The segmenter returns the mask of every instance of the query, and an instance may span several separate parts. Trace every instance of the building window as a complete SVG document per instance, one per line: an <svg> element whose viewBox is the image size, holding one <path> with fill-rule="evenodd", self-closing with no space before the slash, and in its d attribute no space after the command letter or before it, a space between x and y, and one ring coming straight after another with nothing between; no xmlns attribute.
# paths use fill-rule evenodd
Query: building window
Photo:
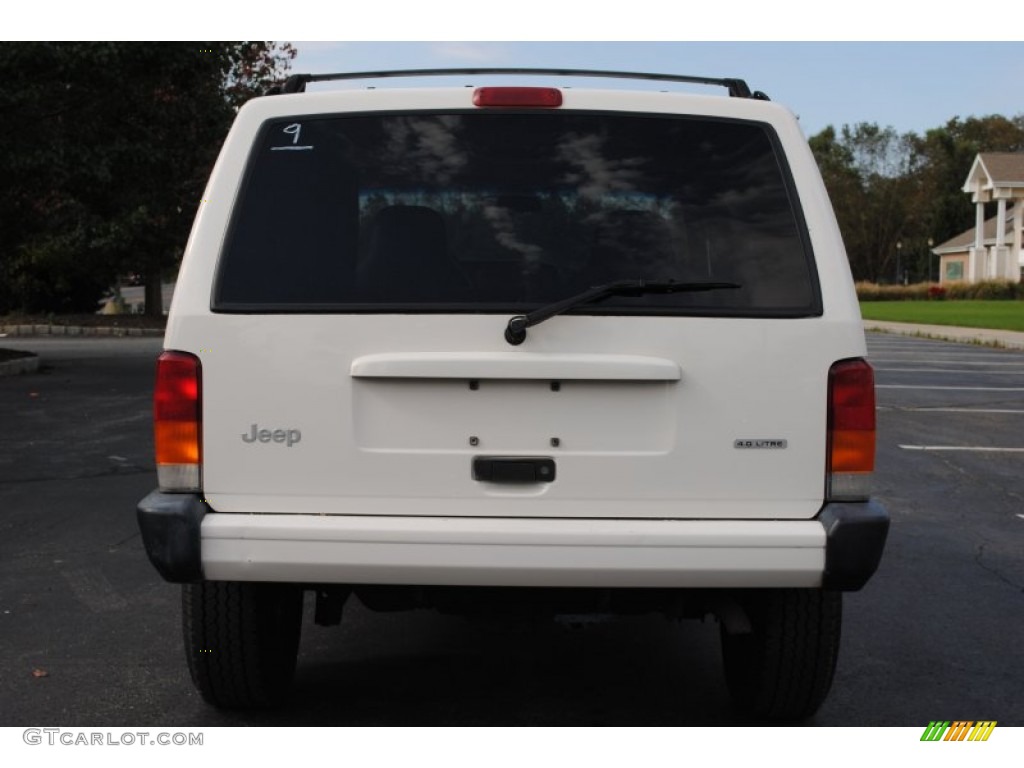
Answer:
<svg viewBox="0 0 1024 768"><path fill-rule="evenodd" d="M945 276L945 280L963 280L963 261L950 261L946 263Z"/></svg>

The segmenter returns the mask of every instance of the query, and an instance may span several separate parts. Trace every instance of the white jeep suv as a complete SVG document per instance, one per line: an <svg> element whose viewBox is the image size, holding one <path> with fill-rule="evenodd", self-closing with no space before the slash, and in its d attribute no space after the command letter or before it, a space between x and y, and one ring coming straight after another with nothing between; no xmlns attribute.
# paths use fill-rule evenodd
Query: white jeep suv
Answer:
<svg viewBox="0 0 1024 768"><path fill-rule="evenodd" d="M599 71L475 70L292 76L277 94L252 100L240 111L215 165L184 256L156 374L155 437L159 488L139 503L138 516L148 556L166 580L182 583L185 645L193 680L206 701L221 707L267 706L282 701L294 672L305 589L315 593L317 623L338 623L348 597L380 610L429 606L462 612L623 613L658 610L672 617L718 617L728 687L738 707L758 717L791 721L813 715L831 686L840 637L841 591L858 590L878 567L889 524L887 512L867 497L875 442L874 387L853 283L833 211L806 141L793 115L741 81ZM471 74L480 86L351 89L304 93L311 80ZM556 84L568 76L661 80L670 91L521 85L539 75ZM723 85L729 96L680 92L679 82Z"/></svg>

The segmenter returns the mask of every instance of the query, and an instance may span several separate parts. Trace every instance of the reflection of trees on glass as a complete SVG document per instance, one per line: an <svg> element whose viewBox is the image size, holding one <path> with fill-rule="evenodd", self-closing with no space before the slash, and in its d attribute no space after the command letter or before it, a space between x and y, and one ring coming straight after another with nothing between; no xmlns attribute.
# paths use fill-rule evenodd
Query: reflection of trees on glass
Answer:
<svg viewBox="0 0 1024 768"><path fill-rule="evenodd" d="M254 172L266 194L248 193L241 206L257 222L288 222L280 234L303 248L271 249L276 229L247 243L238 263L272 265L285 256L307 262L306 281L326 296L328 282L339 303L409 302L448 305L472 302L485 308L549 302L606 282L625 279L736 282L744 287L737 291L612 297L587 310L629 309L769 311L804 315L816 302L806 244L769 134L761 124L654 116L563 113L530 114L483 112L465 114L369 115L305 120L301 140L315 147L315 153L269 152L258 155ZM269 296L287 294L277 276L261 281ZM276 142L288 122L266 128ZM256 278L248 273L236 285L255 284ZM308 289L297 285L289 298Z"/></svg>
<svg viewBox="0 0 1024 768"><path fill-rule="evenodd" d="M946 280L959 280L963 279L963 261L952 261L947 263L946 268Z"/></svg>

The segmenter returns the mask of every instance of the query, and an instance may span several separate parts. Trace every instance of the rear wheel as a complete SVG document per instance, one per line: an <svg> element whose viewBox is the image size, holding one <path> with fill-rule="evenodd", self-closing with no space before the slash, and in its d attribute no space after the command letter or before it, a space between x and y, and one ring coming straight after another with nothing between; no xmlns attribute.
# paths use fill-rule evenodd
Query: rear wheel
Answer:
<svg viewBox="0 0 1024 768"><path fill-rule="evenodd" d="M756 717L782 721L793 721L808 718L817 711L830 689L837 658L841 631L842 593L817 589L774 589L752 591L743 596L742 601L750 619L753 631L748 634L729 634L722 628L722 649L726 680L732 699L739 709Z"/></svg>
<svg viewBox="0 0 1024 768"><path fill-rule="evenodd" d="M222 708L253 708L274 706L284 699L294 674L301 624L303 594L301 588L293 585L211 581L184 585L182 596L182 616L185 648L190 672L195 685L206 702Z"/></svg>

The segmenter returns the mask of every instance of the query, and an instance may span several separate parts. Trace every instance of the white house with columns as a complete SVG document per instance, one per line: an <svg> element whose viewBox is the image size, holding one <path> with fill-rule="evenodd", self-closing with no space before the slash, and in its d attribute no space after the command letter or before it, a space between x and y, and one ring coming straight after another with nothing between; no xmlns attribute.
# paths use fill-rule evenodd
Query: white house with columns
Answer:
<svg viewBox="0 0 1024 768"><path fill-rule="evenodd" d="M963 192L970 193L976 206L976 226L935 247L932 252L940 257L940 282L968 281L973 282L994 279L1020 281L1024 262L1024 251L1022 247L1022 230L1024 226L1024 153L980 153L975 160L963 188ZM985 219L986 204L996 203L997 211L995 216Z"/></svg>

